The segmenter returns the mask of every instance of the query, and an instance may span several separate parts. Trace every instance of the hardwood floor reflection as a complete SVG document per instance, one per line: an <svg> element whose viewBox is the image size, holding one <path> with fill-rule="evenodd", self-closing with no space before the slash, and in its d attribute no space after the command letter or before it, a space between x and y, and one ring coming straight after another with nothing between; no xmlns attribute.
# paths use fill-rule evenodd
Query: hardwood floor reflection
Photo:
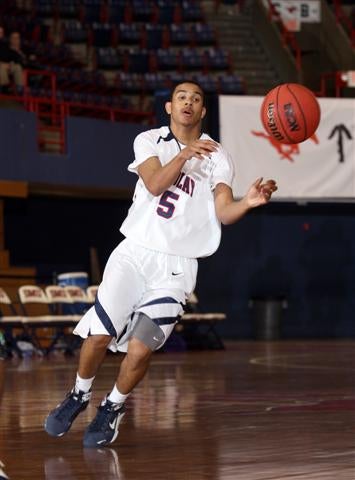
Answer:
<svg viewBox="0 0 355 480"><path fill-rule="evenodd" d="M122 424L118 439L111 448L83 449L82 444L83 430L95 413L95 406L110 389L121 357L109 355L94 385L94 397L89 409L79 417L68 434L61 438L51 438L42 430L43 420L48 411L55 406L72 384L76 369L76 359L55 355L48 359L40 358L6 361L5 387L0 416L0 458L6 465L6 471L12 480L40 479L167 480L355 480L355 342L284 342L275 343L243 342L228 344L225 352L193 352L156 354L150 372L128 401L128 412Z"/></svg>

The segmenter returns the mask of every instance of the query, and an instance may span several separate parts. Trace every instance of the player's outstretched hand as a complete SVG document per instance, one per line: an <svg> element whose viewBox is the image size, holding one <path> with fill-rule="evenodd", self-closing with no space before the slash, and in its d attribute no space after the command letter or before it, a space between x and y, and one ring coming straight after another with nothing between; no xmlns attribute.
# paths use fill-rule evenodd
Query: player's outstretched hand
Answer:
<svg viewBox="0 0 355 480"><path fill-rule="evenodd" d="M201 140L199 139L194 141L183 149L182 149L180 154L186 161L194 157L202 160L209 156L218 149L218 143L211 140Z"/></svg>
<svg viewBox="0 0 355 480"><path fill-rule="evenodd" d="M263 183L263 178L258 178L252 185L249 189L246 195L246 199L248 203L248 205L252 208L268 203L271 198L273 193L277 190L277 186L275 180L268 180Z"/></svg>

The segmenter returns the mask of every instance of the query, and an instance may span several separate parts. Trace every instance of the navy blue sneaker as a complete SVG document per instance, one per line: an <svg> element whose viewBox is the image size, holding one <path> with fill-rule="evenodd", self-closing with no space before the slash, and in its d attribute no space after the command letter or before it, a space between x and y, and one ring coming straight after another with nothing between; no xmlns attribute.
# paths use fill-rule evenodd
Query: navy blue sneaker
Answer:
<svg viewBox="0 0 355 480"><path fill-rule="evenodd" d="M97 414L85 431L83 443L85 447L95 448L107 445L113 442L117 438L119 425L125 413L125 408L124 404L116 404L112 402L106 397L98 408Z"/></svg>
<svg viewBox="0 0 355 480"><path fill-rule="evenodd" d="M44 428L47 433L52 436L62 436L69 430L73 422L78 415L87 408L91 395L91 391L87 392L87 393L73 389L59 405L55 409L50 412L45 421Z"/></svg>

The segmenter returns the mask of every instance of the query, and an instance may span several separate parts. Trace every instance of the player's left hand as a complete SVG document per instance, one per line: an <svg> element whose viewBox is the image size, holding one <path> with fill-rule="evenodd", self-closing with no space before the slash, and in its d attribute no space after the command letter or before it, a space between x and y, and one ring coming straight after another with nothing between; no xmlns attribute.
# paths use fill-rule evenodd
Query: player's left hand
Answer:
<svg viewBox="0 0 355 480"><path fill-rule="evenodd" d="M252 185L249 189L245 197L245 199L250 207L253 208L258 206L263 205L269 202L271 198L273 193L277 190L277 186L275 181L271 179L263 182L263 178L258 178Z"/></svg>

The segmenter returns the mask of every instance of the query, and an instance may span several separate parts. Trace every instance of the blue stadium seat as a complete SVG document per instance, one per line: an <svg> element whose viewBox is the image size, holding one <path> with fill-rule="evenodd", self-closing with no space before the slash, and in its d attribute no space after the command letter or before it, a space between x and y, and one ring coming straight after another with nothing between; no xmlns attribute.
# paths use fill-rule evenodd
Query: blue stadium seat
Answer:
<svg viewBox="0 0 355 480"><path fill-rule="evenodd" d="M60 18L79 18L81 5L80 0L58 0L56 8L56 11Z"/></svg>
<svg viewBox="0 0 355 480"><path fill-rule="evenodd" d="M87 28L83 27L82 23L77 20L67 20L62 23L62 41L65 43L87 43L88 39L88 32Z"/></svg>
<svg viewBox="0 0 355 480"><path fill-rule="evenodd" d="M115 42L115 33L114 26L110 24L106 23L100 23L94 22L91 27L91 32L90 30L91 38L91 43L96 47L103 47L114 46Z"/></svg>
<svg viewBox="0 0 355 480"><path fill-rule="evenodd" d="M131 14L129 5L126 0L108 0L107 5L107 21L111 23L116 24L123 22L128 22L130 18Z"/></svg>
<svg viewBox="0 0 355 480"><path fill-rule="evenodd" d="M57 3L56 0L35 0L34 5L34 7L35 15L41 17L52 17L55 13L55 7Z"/></svg>
<svg viewBox="0 0 355 480"><path fill-rule="evenodd" d="M165 24L169 25L170 24L178 21L178 6L175 1L163 0L158 0L155 5L156 5L155 12L155 21L161 24Z"/></svg>
<svg viewBox="0 0 355 480"><path fill-rule="evenodd" d="M217 93L219 88L219 84L218 80L215 76L211 75L198 74L193 76L193 80L197 81L201 86L202 87L204 92L208 94L209 93Z"/></svg>
<svg viewBox="0 0 355 480"><path fill-rule="evenodd" d="M236 74L224 74L219 77L219 92L222 94L244 94L244 82L242 78Z"/></svg>
<svg viewBox="0 0 355 480"><path fill-rule="evenodd" d="M207 70L229 70L231 67L231 63L229 54L226 50L218 48L210 48L205 51L205 56L206 60Z"/></svg>
<svg viewBox="0 0 355 480"><path fill-rule="evenodd" d="M189 74L177 72L170 72L168 76L168 82L170 89L172 86L184 81L192 80L192 76L189 75Z"/></svg>
<svg viewBox="0 0 355 480"><path fill-rule="evenodd" d="M141 93L143 90L143 84L142 75L135 73L131 73L119 72L117 75L117 86L119 91L122 92L134 94Z"/></svg>
<svg viewBox="0 0 355 480"><path fill-rule="evenodd" d="M201 22L205 19L204 18L201 6L199 2L197 1L193 1L183 0L181 7L182 7L182 21L185 22Z"/></svg>
<svg viewBox="0 0 355 480"><path fill-rule="evenodd" d="M118 31L118 40L119 44L128 45L137 45L141 43L142 39L142 35L141 28L136 24L130 24L120 23Z"/></svg>
<svg viewBox="0 0 355 480"><path fill-rule="evenodd" d="M182 68L185 70L201 70L205 68L205 58L203 53L196 49L188 47L182 49L181 54L181 58Z"/></svg>
<svg viewBox="0 0 355 480"><path fill-rule="evenodd" d="M186 24L171 24L169 28L169 39L170 45L192 45L193 39L190 26Z"/></svg>
<svg viewBox="0 0 355 480"><path fill-rule="evenodd" d="M85 23L92 24L90 23L96 22L100 22L103 18L103 2L100 0L82 0L83 7L83 11L81 20Z"/></svg>
<svg viewBox="0 0 355 480"><path fill-rule="evenodd" d="M138 22L151 22L153 19L154 8L153 7L153 2L145 0L132 0L131 6L132 16L133 21Z"/></svg>
<svg viewBox="0 0 355 480"><path fill-rule="evenodd" d="M194 23L191 28L193 37L193 43L196 45L215 45L216 41L216 35L214 30L209 24L199 23Z"/></svg>
<svg viewBox="0 0 355 480"><path fill-rule="evenodd" d="M159 73L155 72L157 73L147 73L143 75L143 78L144 92L149 93L153 93L159 90L162 90L167 88L167 77L162 74L163 73Z"/></svg>
<svg viewBox="0 0 355 480"><path fill-rule="evenodd" d="M178 70L181 68L180 57L174 50L170 49L158 49L155 54L155 61L157 70Z"/></svg>
<svg viewBox="0 0 355 480"><path fill-rule="evenodd" d="M126 53L128 61L127 70L130 73L145 73L151 71L151 57L149 52L145 49L140 49L138 50L130 50Z"/></svg>
<svg viewBox="0 0 355 480"><path fill-rule="evenodd" d="M103 48L96 48L96 62L97 68L101 69L112 70L118 69L123 67L124 62L123 61L123 57L115 48L111 47L107 47Z"/></svg>
<svg viewBox="0 0 355 480"><path fill-rule="evenodd" d="M156 49L165 47L167 42L164 41L166 37L163 26L158 24L151 24L147 23L143 31L143 44L144 48L157 50Z"/></svg>

